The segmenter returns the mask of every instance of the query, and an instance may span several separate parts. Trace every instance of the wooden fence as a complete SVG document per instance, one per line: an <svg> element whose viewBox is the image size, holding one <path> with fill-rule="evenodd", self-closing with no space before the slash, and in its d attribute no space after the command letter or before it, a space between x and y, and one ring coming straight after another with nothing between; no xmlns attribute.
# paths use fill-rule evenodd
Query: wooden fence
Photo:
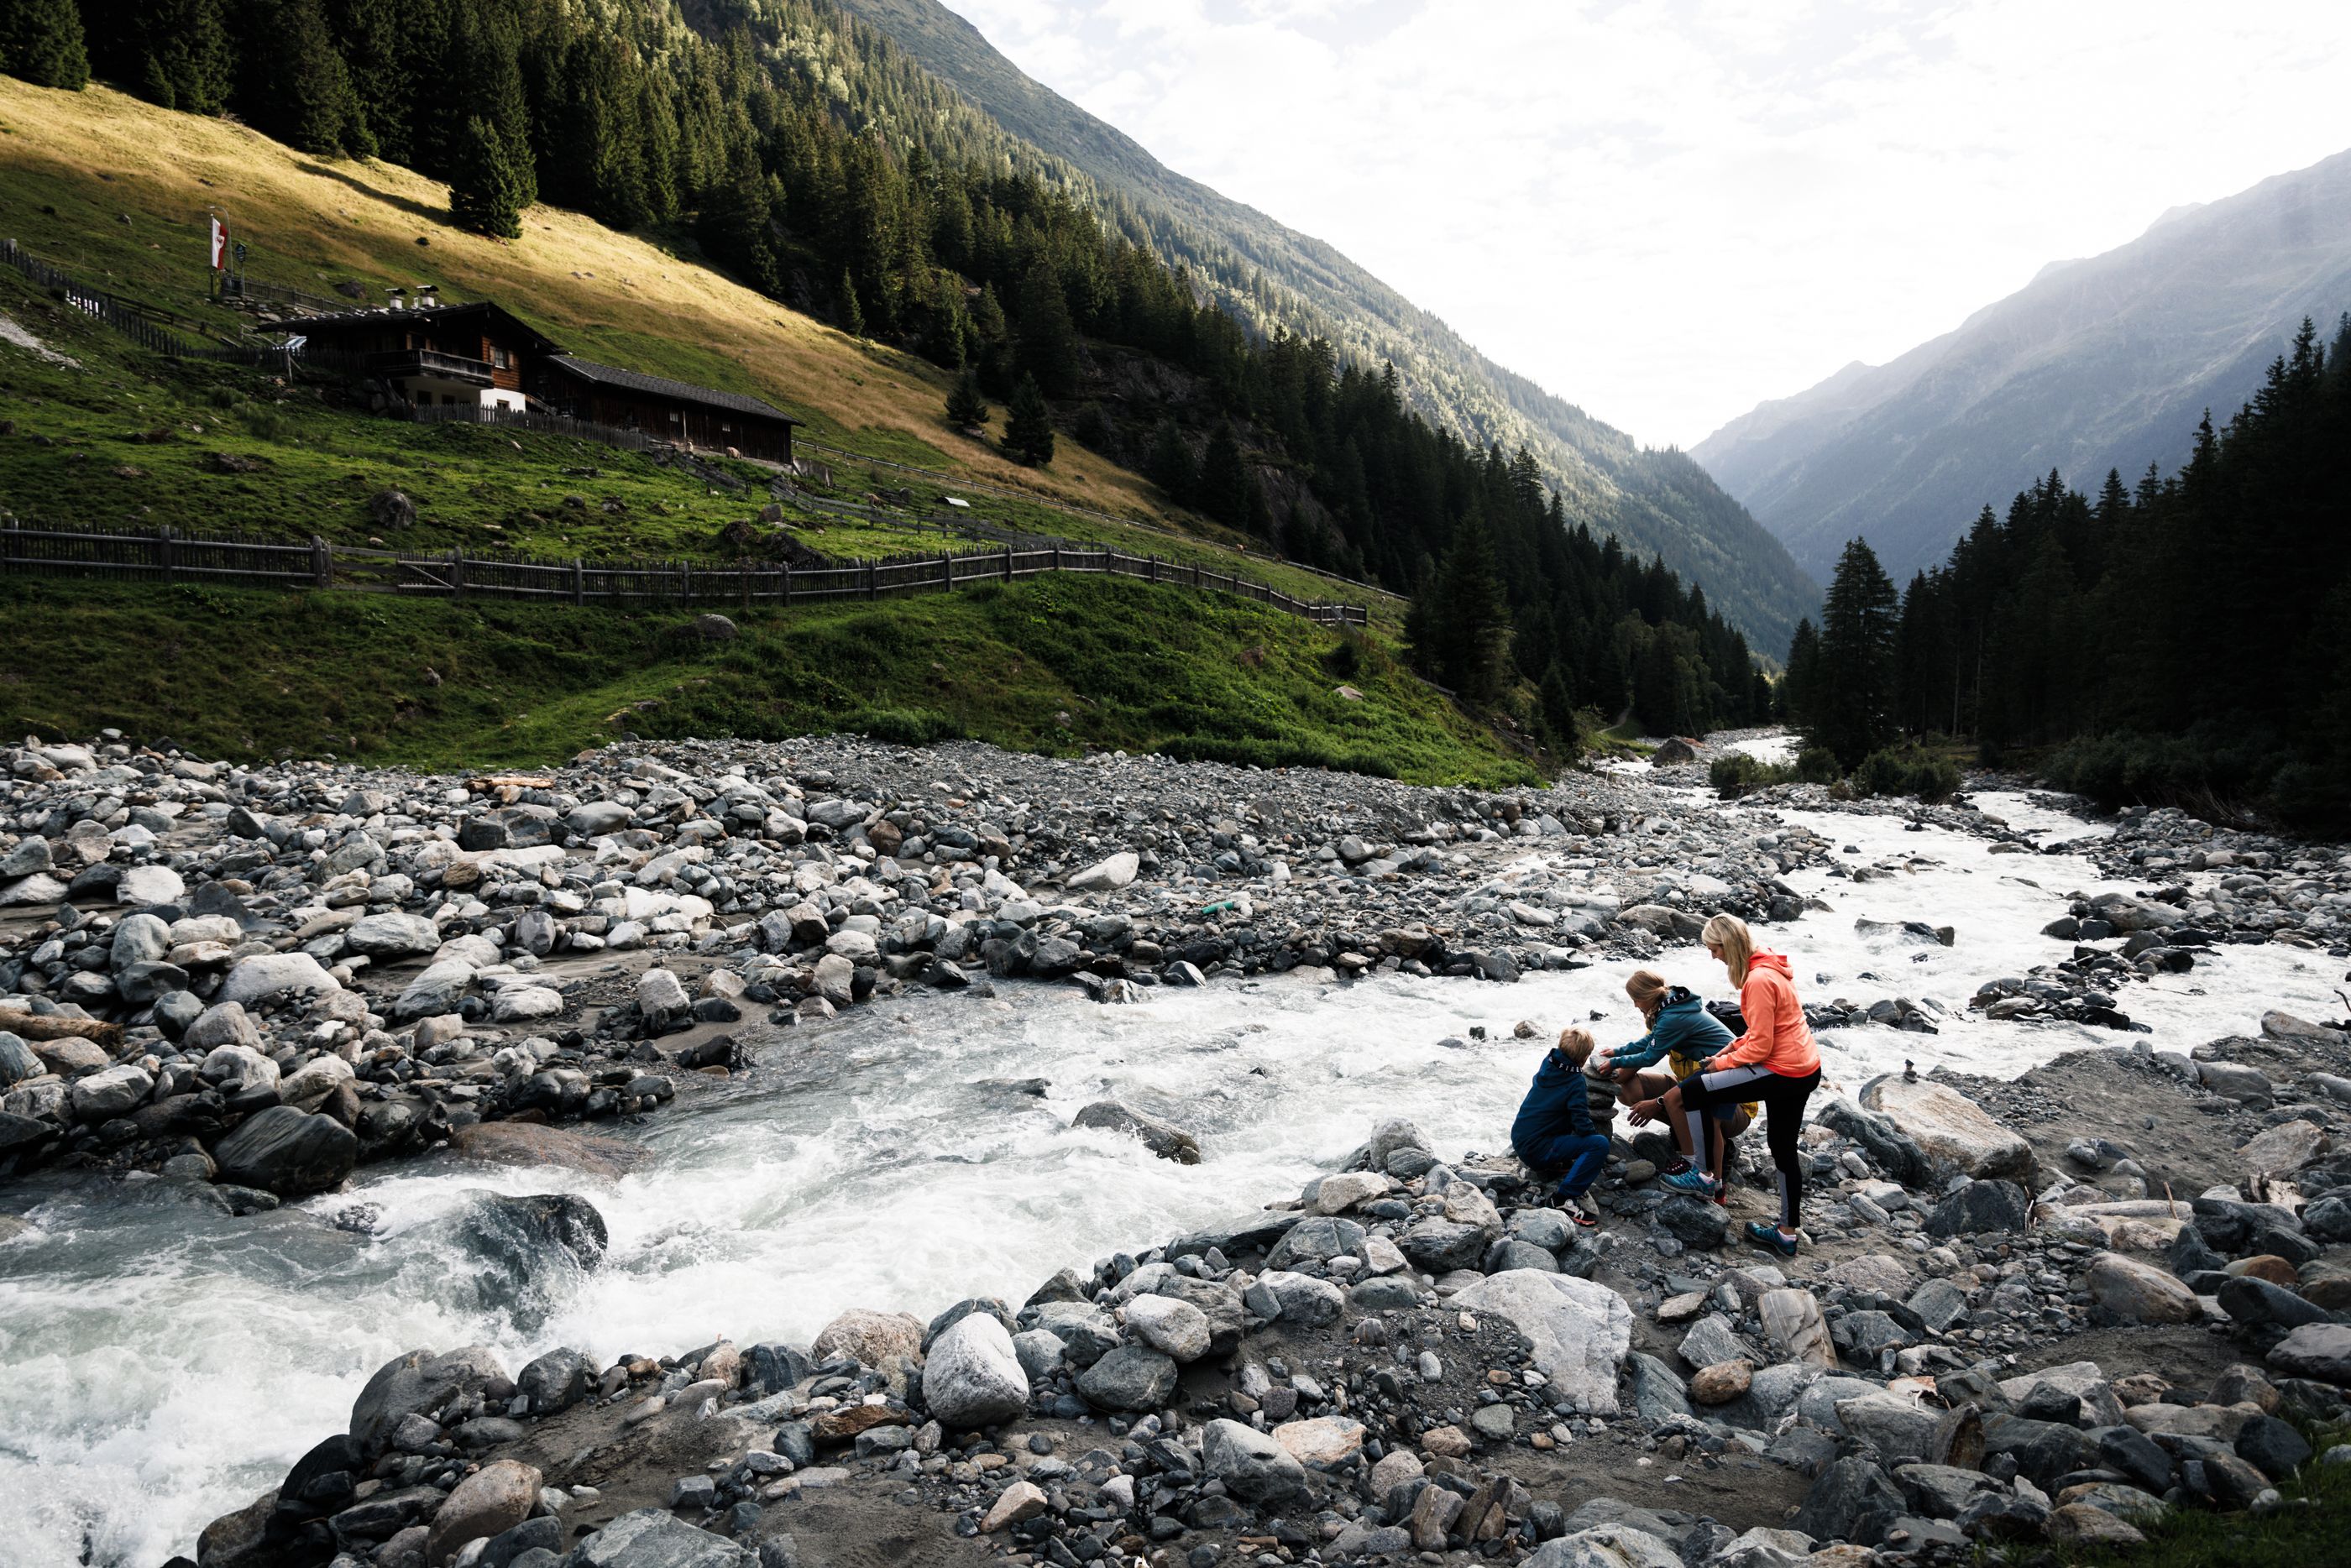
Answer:
<svg viewBox="0 0 2351 1568"><path fill-rule="evenodd" d="M305 544L173 531L40 530L11 523L0 527L0 575L162 583L183 582L368 592L457 599L486 597L603 607L740 609L943 591L1059 572L1110 574L1239 597L1327 626L1365 626L1369 617L1362 607L1298 599L1245 577L1109 549L1066 545L918 555L801 566L744 560L729 565L700 565L687 561L553 561L359 548L314 538Z"/></svg>
<svg viewBox="0 0 2351 1568"><path fill-rule="evenodd" d="M0 260L39 286L53 291L68 306L92 317L147 349L174 358L257 365L286 362L287 352L277 346L257 343L237 346L216 346L192 342L164 324L173 318L152 307L86 286L11 239L0 239Z"/></svg>

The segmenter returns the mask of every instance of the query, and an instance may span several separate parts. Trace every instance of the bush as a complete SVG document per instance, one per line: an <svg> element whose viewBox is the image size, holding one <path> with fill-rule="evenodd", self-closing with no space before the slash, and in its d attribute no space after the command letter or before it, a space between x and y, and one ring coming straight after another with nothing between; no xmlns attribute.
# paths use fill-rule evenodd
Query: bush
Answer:
<svg viewBox="0 0 2351 1568"><path fill-rule="evenodd" d="M1843 772L1834 753L1826 748L1814 746L1804 749L1797 757L1794 766L1795 777L1799 782L1820 784L1834 784L1841 779Z"/></svg>
<svg viewBox="0 0 2351 1568"><path fill-rule="evenodd" d="M945 740L962 738L962 728L954 719L928 709L870 709L854 715L845 727L885 742L911 746L930 744Z"/></svg>
<svg viewBox="0 0 2351 1568"><path fill-rule="evenodd" d="M1732 799L1770 784L1786 782L1792 770L1771 766L1750 755L1740 753L1729 753L1717 757L1709 765L1708 783L1723 799Z"/></svg>
<svg viewBox="0 0 2351 1568"><path fill-rule="evenodd" d="M1855 772L1851 783L1855 793L1864 795L1909 795L1932 804L1948 800L1959 791L1963 781L1959 770L1949 759L1913 748L1888 748L1871 753Z"/></svg>

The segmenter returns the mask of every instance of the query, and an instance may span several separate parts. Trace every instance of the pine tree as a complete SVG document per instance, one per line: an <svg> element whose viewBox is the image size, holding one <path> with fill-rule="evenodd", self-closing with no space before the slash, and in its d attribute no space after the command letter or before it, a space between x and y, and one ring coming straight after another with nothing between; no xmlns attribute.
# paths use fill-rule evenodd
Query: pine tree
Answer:
<svg viewBox="0 0 2351 1568"><path fill-rule="evenodd" d="M247 100L257 100L260 125L273 135L301 151L321 154L367 154L374 151L343 60L318 0L279 0L266 18L261 89L245 94Z"/></svg>
<svg viewBox="0 0 2351 1568"><path fill-rule="evenodd" d="M1054 456L1055 434L1048 406L1034 378L1024 373L1008 406L1005 442L1007 448L1027 463L1038 466L1050 465Z"/></svg>
<svg viewBox="0 0 2351 1568"><path fill-rule="evenodd" d="M949 423L959 429L979 429L984 427L991 411L978 384L976 372L967 367L957 379L946 400L946 410Z"/></svg>
<svg viewBox="0 0 2351 1568"><path fill-rule="evenodd" d="M523 183L513 169L506 140L488 119L473 116L460 140L451 182L451 209L453 219L462 227L490 237L517 238L521 234L518 218L524 204Z"/></svg>
<svg viewBox="0 0 2351 1568"><path fill-rule="evenodd" d="M81 18L73 0L11 0L0 15L0 69L38 86L79 91L89 79L89 66Z"/></svg>
<svg viewBox="0 0 2351 1568"><path fill-rule="evenodd" d="M1422 595L1416 596L1407 627L1416 660L1437 680L1472 702L1489 703L1499 697L1508 666L1511 628L1509 607L1489 533L1481 520L1468 519Z"/></svg>
<svg viewBox="0 0 2351 1568"><path fill-rule="evenodd" d="M1198 480L1198 507L1214 520L1234 526L1245 525L1248 508L1249 477L1235 431L1228 421L1219 422L1207 443Z"/></svg>
<svg viewBox="0 0 2351 1568"><path fill-rule="evenodd" d="M1061 282L1049 264L1040 260L1030 268L1021 283L1018 299L1019 313L1019 359L1022 369L1036 379L1041 389L1056 396L1069 396L1077 389L1079 372L1078 336Z"/></svg>
<svg viewBox="0 0 2351 1568"><path fill-rule="evenodd" d="M1855 767L1870 753L1889 744L1899 734L1895 711L1896 652L1898 600L1893 583L1865 540L1855 538L1843 551L1824 604L1809 739L1833 752L1846 769Z"/></svg>
<svg viewBox="0 0 2351 1568"><path fill-rule="evenodd" d="M235 58L220 11L220 0L139 0L138 4L113 7L108 25L94 40L93 69L153 102L188 113L218 114L227 104L235 83Z"/></svg>
<svg viewBox="0 0 2351 1568"><path fill-rule="evenodd" d="M1562 662L1554 658L1547 667L1538 691L1541 712L1552 751L1565 760L1572 760L1581 753L1581 740L1576 721L1572 681Z"/></svg>
<svg viewBox="0 0 2351 1568"><path fill-rule="evenodd" d="M865 337L866 320L855 283L849 270L843 269L837 291L839 325L852 337Z"/></svg>
<svg viewBox="0 0 2351 1568"><path fill-rule="evenodd" d="M1792 639L1785 674L1776 692L1778 717L1800 730L1808 728L1813 721L1819 660L1818 634L1810 617L1801 618Z"/></svg>
<svg viewBox="0 0 2351 1568"><path fill-rule="evenodd" d="M1198 481L1192 449L1172 420L1162 419L1155 426L1145 463L1145 474L1172 499L1182 504L1190 504Z"/></svg>

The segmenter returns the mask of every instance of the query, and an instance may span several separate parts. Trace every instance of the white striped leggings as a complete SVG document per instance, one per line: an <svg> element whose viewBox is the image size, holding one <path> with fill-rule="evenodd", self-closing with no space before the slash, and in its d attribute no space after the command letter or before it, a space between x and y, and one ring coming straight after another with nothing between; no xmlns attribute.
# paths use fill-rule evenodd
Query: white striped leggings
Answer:
<svg viewBox="0 0 2351 1568"><path fill-rule="evenodd" d="M1703 1168L1708 1145L1704 1116L1708 1106L1761 1100L1768 1116L1766 1139L1777 1170L1782 1228L1792 1232L1798 1228L1802 1195L1802 1170L1797 1142L1806 1103L1822 1080L1818 1068L1801 1077L1782 1075L1761 1065L1746 1065L1697 1074L1679 1085L1680 1104L1698 1163Z"/></svg>

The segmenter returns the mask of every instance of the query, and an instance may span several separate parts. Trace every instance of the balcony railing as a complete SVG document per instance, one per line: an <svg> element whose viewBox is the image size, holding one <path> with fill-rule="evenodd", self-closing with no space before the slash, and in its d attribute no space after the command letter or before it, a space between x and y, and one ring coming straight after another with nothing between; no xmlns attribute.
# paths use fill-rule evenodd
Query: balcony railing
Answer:
<svg viewBox="0 0 2351 1568"><path fill-rule="evenodd" d="M493 380L493 367L488 361L428 349L401 349L371 354L366 362L370 373L389 377L430 376L488 386Z"/></svg>

